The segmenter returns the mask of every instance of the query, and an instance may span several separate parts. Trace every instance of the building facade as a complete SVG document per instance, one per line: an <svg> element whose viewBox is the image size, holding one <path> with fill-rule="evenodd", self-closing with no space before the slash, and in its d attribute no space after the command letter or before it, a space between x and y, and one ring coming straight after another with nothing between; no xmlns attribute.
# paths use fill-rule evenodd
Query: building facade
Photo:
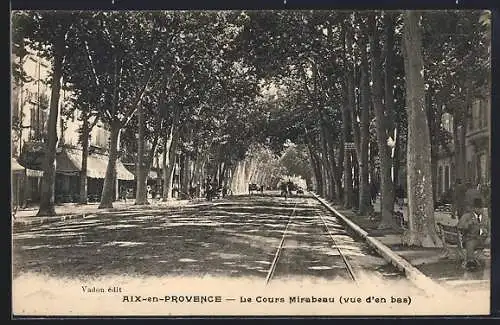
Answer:
<svg viewBox="0 0 500 325"><path fill-rule="evenodd" d="M18 173L12 178L13 192L13 200L18 206L23 202L39 201L41 178L43 174L41 165L40 154L43 150L43 145L46 141L46 134L50 94L50 88L46 82L50 73L50 63L35 55L29 53L20 62L26 74L26 80L15 81L12 86L11 133L11 155L17 162L23 161L22 166L25 167L24 173Z"/></svg>
<svg viewBox="0 0 500 325"><path fill-rule="evenodd" d="M21 64L27 77L25 81L17 81L12 84L12 99L11 118L12 122L11 137L11 154L13 161L18 163L25 169L12 174L12 196L14 206L22 206L39 201L41 180L43 176L42 166L47 138L47 123L49 115L49 106L51 89L48 81L51 71L51 63L30 51L23 59ZM61 89L57 135L59 139L56 160L56 175L55 198L56 202L77 202L79 199L82 156L82 147L79 141L79 129L82 123L79 118L80 112L71 108L71 93ZM100 198L107 166L109 141L110 132L104 123L98 123L92 130L90 137L90 146L88 160L87 179L89 198L96 200ZM124 167L121 161L117 161L117 181L115 189L119 187L121 181L133 180L134 176ZM64 107L74 111L72 116L68 117L61 113ZM115 197L119 194L116 190Z"/></svg>
<svg viewBox="0 0 500 325"><path fill-rule="evenodd" d="M489 94L477 94L472 101L471 107L469 109L465 135L465 178L463 181L472 187L490 186L490 181L491 156L490 149L491 132L490 125L491 99ZM454 145L453 133L454 125L453 116L446 112L442 117L441 126L450 136L450 142L447 150L440 144L439 149L437 167L437 194L438 200L451 191L455 183L455 168Z"/></svg>
<svg viewBox="0 0 500 325"><path fill-rule="evenodd" d="M470 117L466 133L466 158L467 162L466 175L467 180L473 185L486 185L490 184L491 153L490 149L491 133L491 120L490 116L491 112L491 98L488 93L475 98L471 105Z"/></svg>
<svg viewBox="0 0 500 325"><path fill-rule="evenodd" d="M445 144L441 143L438 147L437 173L436 188L436 194L438 201L450 191L453 186L454 182L455 163L454 160L454 140L453 135L454 125L453 116L449 113L444 113L441 118L441 128L449 138L447 140L447 146L445 149Z"/></svg>

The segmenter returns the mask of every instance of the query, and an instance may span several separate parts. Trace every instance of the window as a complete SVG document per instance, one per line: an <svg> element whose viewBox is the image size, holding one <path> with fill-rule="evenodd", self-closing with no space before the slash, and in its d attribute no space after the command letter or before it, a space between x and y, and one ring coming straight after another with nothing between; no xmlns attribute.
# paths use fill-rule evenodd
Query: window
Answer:
<svg viewBox="0 0 500 325"><path fill-rule="evenodd" d="M442 126L445 130L451 133L453 132L453 124L452 115L448 113L444 113L441 120Z"/></svg>
<svg viewBox="0 0 500 325"><path fill-rule="evenodd" d="M96 147L97 145L98 147L101 142L101 130L99 129L97 129L95 141L96 141L95 143Z"/></svg>
<svg viewBox="0 0 500 325"><path fill-rule="evenodd" d="M480 103L480 128L484 128L487 127L488 123L489 116L488 115L488 104L487 100L481 100Z"/></svg>
<svg viewBox="0 0 500 325"><path fill-rule="evenodd" d="M444 191L442 189L443 179L443 167L441 166L439 166L438 173L437 189L437 193L440 194Z"/></svg>
<svg viewBox="0 0 500 325"><path fill-rule="evenodd" d="M447 192L449 190L450 186L450 170L449 165L446 165L445 167L444 184L444 192Z"/></svg>
<svg viewBox="0 0 500 325"><path fill-rule="evenodd" d="M474 184L476 182L477 178L477 159L472 159L471 170L471 180Z"/></svg>
<svg viewBox="0 0 500 325"><path fill-rule="evenodd" d="M456 180L455 168L455 164L452 162L450 166L450 182L451 184L455 184Z"/></svg>
<svg viewBox="0 0 500 325"><path fill-rule="evenodd" d="M31 130L36 130L36 126L37 116L36 106L35 105L31 105L30 110L30 122Z"/></svg>
<svg viewBox="0 0 500 325"><path fill-rule="evenodd" d="M481 180L482 182L486 181L488 177L487 172L487 158L486 154L481 154L479 158L480 164L480 172Z"/></svg>
<svg viewBox="0 0 500 325"><path fill-rule="evenodd" d="M473 176L473 172L474 172L473 168L473 164L472 161L468 161L467 163L467 167L466 174L468 180L472 180Z"/></svg>
<svg viewBox="0 0 500 325"><path fill-rule="evenodd" d="M47 129L48 129L46 124L47 122L48 112L44 111L45 110L41 110L39 111L40 117L39 121L39 126L41 133L45 133Z"/></svg>
<svg viewBox="0 0 500 325"><path fill-rule="evenodd" d="M479 100L475 100L473 103L472 108L472 130L477 130L479 127L480 115L479 117L480 111L480 102Z"/></svg>

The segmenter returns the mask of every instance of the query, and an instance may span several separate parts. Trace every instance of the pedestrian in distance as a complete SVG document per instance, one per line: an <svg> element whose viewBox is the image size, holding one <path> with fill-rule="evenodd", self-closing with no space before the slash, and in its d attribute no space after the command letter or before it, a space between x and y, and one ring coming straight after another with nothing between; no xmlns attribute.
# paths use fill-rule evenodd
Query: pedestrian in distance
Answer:
<svg viewBox="0 0 500 325"><path fill-rule="evenodd" d="M457 225L458 228L462 235L462 239L466 252L465 267L468 269L476 269L479 265L479 263L475 257L476 250L483 248L489 237L489 222L488 217L483 214L482 200L479 198L474 198L472 207L461 216Z"/></svg>
<svg viewBox="0 0 500 325"><path fill-rule="evenodd" d="M156 199L156 189L157 188L153 187L151 189L151 199L154 200Z"/></svg>
<svg viewBox="0 0 500 325"><path fill-rule="evenodd" d="M127 189L124 187L122 187L120 193L121 199L124 200L125 204L127 201Z"/></svg>
<svg viewBox="0 0 500 325"><path fill-rule="evenodd" d="M287 181L286 183L282 183L281 186L281 196L284 196L286 201L286 198L287 200L290 190L289 184Z"/></svg>
<svg viewBox="0 0 500 325"><path fill-rule="evenodd" d="M395 193L395 197L398 203L398 204L402 206L404 202L404 190L401 184L399 184L396 188Z"/></svg>
<svg viewBox="0 0 500 325"><path fill-rule="evenodd" d="M212 189L212 182L210 177L207 177L205 183L205 191L206 199L209 201L211 201Z"/></svg>

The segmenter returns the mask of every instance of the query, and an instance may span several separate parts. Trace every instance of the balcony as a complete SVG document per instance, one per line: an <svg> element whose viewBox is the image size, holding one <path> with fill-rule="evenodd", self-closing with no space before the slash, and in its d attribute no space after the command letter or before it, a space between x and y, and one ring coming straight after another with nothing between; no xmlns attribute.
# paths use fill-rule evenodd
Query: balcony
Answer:
<svg viewBox="0 0 500 325"><path fill-rule="evenodd" d="M478 127L471 130L468 130L466 134L466 140L469 142L473 143L484 142L484 141L489 142L489 136L490 136L489 132L489 128L487 124L480 127Z"/></svg>

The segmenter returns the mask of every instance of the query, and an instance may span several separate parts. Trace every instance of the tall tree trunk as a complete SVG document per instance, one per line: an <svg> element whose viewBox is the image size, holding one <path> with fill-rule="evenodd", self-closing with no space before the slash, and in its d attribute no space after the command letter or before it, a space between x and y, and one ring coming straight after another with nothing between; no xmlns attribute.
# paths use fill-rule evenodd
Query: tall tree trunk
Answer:
<svg viewBox="0 0 500 325"><path fill-rule="evenodd" d="M369 181L369 172L368 151L369 137L370 139L369 128L370 94L368 77L368 64L366 54L365 47L362 47L361 86L360 92L361 96L361 103L360 143L360 153L359 174L360 178L359 181L360 185L359 194L359 210L360 215L365 215L368 213L371 203Z"/></svg>
<svg viewBox="0 0 500 325"><path fill-rule="evenodd" d="M149 172L154 164L153 163L155 157L155 153L158 142L159 135L157 134L156 133L151 144L151 149L148 154L145 163L145 167L143 171L144 175L144 177L146 180L146 185L149 178Z"/></svg>
<svg viewBox="0 0 500 325"><path fill-rule="evenodd" d="M386 118L384 110L382 80L379 37L375 14L369 15L369 23L370 31L369 36L370 42L371 64L371 74L373 86L372 89L372 99L375 112L376 122L376 127L378 150L380 162L381 204L381 220L378 229L396 228L396 223L393 217L394 200L393 198L394 192L391 174L392 163L389 149L387 145L387 135Z"/></svg>
<svg viewBox="0 0 500 325"><path fill-rule="evenodd" d="M88 118L84 117L83 120L81 135L82 143L82 159L80 175L80 196L79 200L80 204L88 204L88 194L87 187L88 189L87 170L89 150L89 145L90 131L89 122Z"/></svg>
<svg viewBox="0 0 500 325"><path fill-rule="evenodd" d="M322 191L320 194L321 197L328 198L328 192L329 190L327 180L328 178L327 169L325 165L325 159L323 154L320 154L320 167L322 186L321 184Z"/></svg>
<svg viewBox="0 0 500 325"><path fill-rule="evenodd" d="M160 191L162 188L162 178L160 172L161 171L159 159L159 153L155 155L156 167L156 183L157 191L160 195L161 197L161 193ZM158 144L159 138L157 141L157 146Z"/></svg>
<svg viewBox="0 0 500 325"><path fill-rule="evenodd" d="M319 158L312 147L312 146L306 138L307 143L306 143L312 167L313 167L313 171L315 179L316 191L320 196L323 191L322 186L322 182L321 167L319 162Z"/></svg>
<svg viewBox="0 0 500 325"><path fill-rule="evenodd" d="M140 205L149 204L147 196L147 173L145 161L145 123L144 110L143 105L139 104L137 108L138 126L137 152L136 167L136 198L135 205Z"/></svg>
<svg viewBox="0 0 500 325"><path fill-rule="evenodd" d="M190 162L191 158L189 153L185 153L182 158L181 161L182 166L181 169L181 181L179 191L184 194L188 192L188 188L190 176Z"/></svg>
<svg viewBox="0 0 500 325"><path fill-rule="evenodd" d="M399 160L399 147L398 134L399 130L398 129L395 137L394 133L397 126L397 115L396 111L401 108L395 106L394 101L394 54L395 50L394 45L394 33L396 16L390 12L385 12L384 15L385 43L384 53L385 61L384 75L385 91L385 110L387 119L386 121L387 125L386 132L388 137L394 138L395 146L394 148L390 150L392 158L392 170L393 176L392 183L393 193L392 191L393 206L395 201L395 190L398 184Z"/></svg>
<svg viewBox="0 0 500 325"><path fill-rule="evenodd" d="M167 173L168 165L168 161L170 146L171 145L167 142L172 140L171 139L167 138L163 140L163 145L162 166L162 199L163 201L167 200L167 189L168 171Z"/></svg>
<svg viewBox="0 0 500 325"><path fill-rule="evenodd" d="M338 160L337 158L338 163L336 177L337 175L337 192L339 193L339 197L343 202L345 193L343 185L344 173L344 158L345 154L344 145L343 135L341 135L340 138L340 143L337 149L338 155Z"/></svg>
<svg viewBox="0 0 500 325"><path fill-rule="evenodd" d="M426 106L426 111L431 142L431 146L430 150L431 154L431 164L432 186L433 198L434 202L436 202L440 193L436 192L437 186L438 153L438 149L440 134L440 114L436 114L435 109L432 104L432 88L430 88L426 94L425 98Z"/></svg>
<svg viewBox="0 0 500 325"><path fill-rule="evenodd" d="M342 110L342 138L343 138L341 151L343 151L343 178L344 182L343 195L343 207L349 210L352 206L352 202L351 198L352 194L352 171L351 156L350 151L345 150L346 143L348 143L350 139L349 117L349 111L344 107Z"/></svg>
<svg viewBox="0 0 500 325"><path fill-rule="evenodd" d="M384 55L385 59L384 76L384 88L385 94L384 99L386 122L385 120L386 128L386 137L394 137L394 132L396 116L396 111L394 103L394 56L395 49L394 46L394 35L395 15L389 12L384 12L384 28L385 40Z"/></svg>
<svg viewBox="0 0 500 325"><path fill-rule="evenodd" d="M335 202L340 202L341 200L341 194L340 190L341 186L341 179L339 182L340 176L336 174L338 174L338 168L336 160L334 148L334 144L332 142L332 138L334 138L330 135L327 139L326 144L327 142L327 147L331 172L331 178L332 190L334 194L332 198Z"/></svg>
<svg viewBox="0 0 500 325"><path fill-rule="evenodd" d="M344 155L344 208L347 209L351 209L352 207L353 182L352 169L352 162L353 164L351 151L347 151Z"/></svg>
<svg viewBox="0 0 500 325"><path fill-rule="evenodd" d="M468 118L468 114L467 113L471 107L472 103L472 99L471 92L473 91L472 86L472 78L468 77L466 80L465 89L465 100L462 107L458 107L454 110L458 112L458 118L454 118L454 123L458 124L457 134L458 144L456 167L456 178L465 179L466 177L466 130ZM472 177L469 181L473 181ZM457 146L454 147L457 149Z"/></svg>
<svg viewBox="0 0 500 325"><path fill-rule="evenodd" d="M116 182L116 162L118 158L118 146L122 129L121 123L118 121L113 121L110 126L110 139L109 152L108 163L106 171L100 205L99 204L99 209L106 208L112 208L115 196Z"/></svg>
<svg viewBox="0 0 500 325"><path fill-rule="evenodd" d="M199 196L201 193L201 189L203 185L204 175L203 177L204 171L204 169L208 161L208 151L207 151L203 153L203 154L198 160L198 165L196 169L195 181L197 185Z"/></svg>
<svg viewBox="0 0 500 325"><path fill-rule="evenodd" d="M406 91L408 122L407 174L409 207L409 227L403 238L403 243L411 246L434 247L443 245L436 231L432 191L431 159L430 154L430 137L425 108L425 99L424 80L422 74L424 70L422 51L421 31L419 25L420 15L414 11L406 11L404 15L404 55L406 79Z"/></svg>
<svg viewBox="0 0 500 325"><path fill-rule="evenodd" d="M461 166L461 153L460 134L460 130L459 121L461 117L459 111L456 107L453 112L453 142L454 148L453 153L454 153L453 157L455 165L455 178L462 179L462 182L466 181L464 177L466 173L462 171ZM470 182L470 179L466 180Z"/></svg>
<svg viewBox="0 0 500 325"><path fill-rule="evenodd" d="M172 198L173 178L174 174L175 166L176 151L178 139L178 132L174 132L174 126L171 126L168 136L164 143L163 171L163 187L162 200L167 201Z"/></svg>
<svg viewBox="0 0 500 325"><path fill-rule="evenodd" d="M226 183L227 165L227 163L226 162L222 162L222 165L221 178L219 182L220 187L221 186L224 186ZM261 179L260 183L261 185L265 177L264 173Z"/></svg>
<svg viewBox="0 0 500 325"><path fill-rule="evenodd" d="M332 164L330 160L330 154L328 149L327 138L326 122L324 121L322 115L322 119L320 127L321 132L320 135L320 139L322 147L323 165L325 169L326 175L325 181L326 187L326 193L324 193L326 198L331 201L335 199L335 184L333 181L334 177L333 176Z"/></svg>
<svg viewBox="0 0 500 325"><path fill-rule="evenodd" d="M316 183L316 190L319 195L322 195L323 191L323 183L321 169L321 165L319 161L319 157L317 157L317 155L313 153L311 157L313 157L312 160L314 166L314 170Z"/></svg>
<svg viewBox="0 0 500 325"><path fill-rule="evenodd" d="M329 182L331 185L331 192L330 199L332 202L336 202L340 201L339 194L337 191L336 172L337 167L336 164L335 157L332 146L327 139L326 144L327 142L327 150L329 170L330 173L329 178Z"/></svg>
<svg viewBox="0 0 500 325"><path fill-rule="evenodd" d="M43 169L44 172L41 185L41 194L39 211L36 216L52 216L56 214L54 206L55 176L56 178L56 151L58 143L57 130L57 125L59 113L59 104L63 64L64 62L65 36L65 30L60 28L54 45L53 72L51 89L50 108L48 121L47 140L47 149L45 153L45 157Z"/></svg>
<svg viewBox="0 0 500 325"><path fill-rule="evenodd" d="M353 211L359 211L359 163L358 165L359 159L357 156L356 151L351 151L352 157L352 161L353 167L352 165L353 175L353 188L352 207Z"/></svg>
<svg viewBox="0 0 500 325"><path fill-rule="evenodd" d="M393 161L394 175L394 179L393 181L395 186L399 186L400 184L399 174L401 162L401 156L402 158L401 151L402 144L401 141L402 139L400 130L399 126L396 130L396 135Z"/></svg>

